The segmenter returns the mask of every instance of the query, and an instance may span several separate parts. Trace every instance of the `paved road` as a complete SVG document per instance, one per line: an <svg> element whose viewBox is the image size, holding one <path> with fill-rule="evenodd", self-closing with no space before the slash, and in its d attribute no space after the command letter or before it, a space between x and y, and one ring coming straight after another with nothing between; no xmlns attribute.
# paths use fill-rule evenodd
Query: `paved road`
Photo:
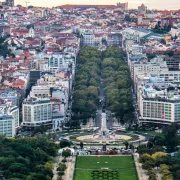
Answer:
<svg viewBox="0 0 180 180"><path fill-rule="evenodd" d="M107 127L109 130L112 126L112 121L111 112L107 110L107 107L105 107L105 103L104 90L104 83L102 78L101 81L99 85L100 90L99 101L100 99L101 103L99 103L99 108L98 108L95 120L95 126L101 128L101 115L104 110L106 111L107 115Z"/></svg>

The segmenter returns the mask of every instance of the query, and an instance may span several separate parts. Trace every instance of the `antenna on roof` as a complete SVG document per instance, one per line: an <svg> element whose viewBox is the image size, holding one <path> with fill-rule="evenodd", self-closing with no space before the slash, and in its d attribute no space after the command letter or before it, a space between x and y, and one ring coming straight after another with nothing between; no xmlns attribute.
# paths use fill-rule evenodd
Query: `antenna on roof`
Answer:
<svg viewBox="0 0 180 180"><path fill-rule="evenodd" d="M29 1L25 1L26 5L26 8L27 6L30 2Z"/></svg>

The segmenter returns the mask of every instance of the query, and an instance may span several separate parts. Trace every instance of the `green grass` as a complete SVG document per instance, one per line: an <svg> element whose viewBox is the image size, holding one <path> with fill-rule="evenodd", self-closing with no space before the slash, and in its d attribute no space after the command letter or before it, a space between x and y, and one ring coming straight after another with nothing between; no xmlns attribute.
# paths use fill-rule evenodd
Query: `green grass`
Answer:
<svg viewBox="0 0 180 180"><path fill-rule="evenodd" d="M136 171L133 160L132 156L99 156L101 157L95 156L78 156L77 159L76 164L76 168L75 173L74 180L92 180L92 176L91 173L94 169L109 168L109 170L115 170L115 169L119 171L119 180L138 180Z"/></svg>

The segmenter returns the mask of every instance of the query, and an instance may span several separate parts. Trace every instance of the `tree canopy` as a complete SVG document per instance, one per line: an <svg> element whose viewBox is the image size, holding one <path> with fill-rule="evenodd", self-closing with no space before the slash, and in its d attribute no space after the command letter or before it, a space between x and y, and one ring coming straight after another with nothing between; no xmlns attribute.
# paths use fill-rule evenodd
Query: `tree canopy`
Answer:
<svg viewBox="0 0 180 180"><path fill-rule="evenodd" d="M95 116L95 112L97 108L98 102L99 92L100 72L101 56L101 52L96 49L98 48L90 47L85 47L81 49L78 59L78 70L76 74L75 83L75 88L73 94L73 103L72 105L73 117L76 116L76 121L77 119L85 121L89 118Z"/></svg>
<svg viewBox="0 0 180 180"><path fill-rule="evenodd" d="M47 180L51 179L53 175L52 168L52 157L56 156L57 151L57 147L56 146L52 141L47 138L40 135L41 136L26 138L15 138L9 139L3 136L0 137L0 170L2 174L2 176L6 179L18 179L31 180L29 179L36 180L40 180L42 179Z"/></svg>
<svg viewBox="0 0 180 180"><path fill-rule="evenodd" d="M73 116L77 117L72 119L86 120L91 117L95 117L95 113L98 106L99 100L99 86L101 77L104 81L104 89L106 100L106 105L115 115L121 122L134 120L134 109L132 103L132 83L129 69L127 64L124 59L126 55L124 51L117 47L108 47L105 51L101 52L94 47L85 47L81 49L78 59L78 69L76 74L75 83L75 88L73 94L73 102L72 106Z"/></svg>
<svg viewBox="0 0 180 180"><path fill-rule="evenodd" d="M119 47L108 47L104 53L103 54L103 60L102 65L103 69L102 76L104 78L105 90L104 88L105 92L107 107L112 111L110 112L115 113L115 115L121 122L134 120L133 119L133 115L134 116L133 112L134 110L132 102L132 93L131 89L132 87L132 83L129 69L127 64L124 59L125 55L125 54L123 50L118 48Z"/></svg>

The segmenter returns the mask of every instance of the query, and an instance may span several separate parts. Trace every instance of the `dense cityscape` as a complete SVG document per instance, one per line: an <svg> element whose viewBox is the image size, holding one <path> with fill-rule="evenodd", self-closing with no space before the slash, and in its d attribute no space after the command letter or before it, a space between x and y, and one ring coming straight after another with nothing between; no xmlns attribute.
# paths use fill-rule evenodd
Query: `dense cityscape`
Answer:
<svg viewBox="0 0 180 180"><path fill-rule="evenodd" d="M55 7L35 7L28 0L22 5L15 4L14 0L6 0L0 3L0 179L5 180L120 180L180 180L180 9L174 10L166 10L150 9L141 1L136 9L129 9L129 2L123 3L119 2L115 5L88 5L68 4Z"/></svg>

